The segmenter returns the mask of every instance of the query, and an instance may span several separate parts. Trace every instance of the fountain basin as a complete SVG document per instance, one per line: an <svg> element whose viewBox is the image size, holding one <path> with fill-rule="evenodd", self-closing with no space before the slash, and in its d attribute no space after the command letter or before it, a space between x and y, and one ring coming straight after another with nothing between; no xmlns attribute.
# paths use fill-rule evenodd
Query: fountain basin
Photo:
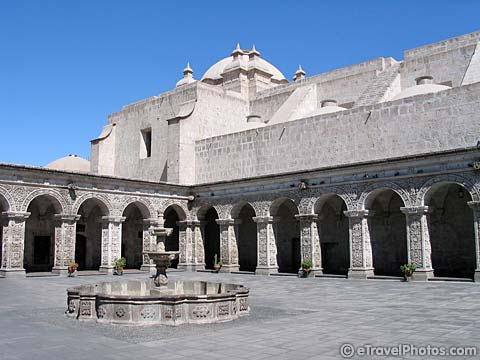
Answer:
<svg viewBox="0 0 480 360"><path fill-rule="evenodd" d="M190 324L203 324L230 321L249 314L249 306L248 301L249 289L242 285L199 281L172 281L166 286L156 287L151 279L146 280L134 280L126 282L104 282L97 284L79 286L67 289L67 316L81 320L87 320L105 323L138 325L159 324L171 325Z"/></svg>

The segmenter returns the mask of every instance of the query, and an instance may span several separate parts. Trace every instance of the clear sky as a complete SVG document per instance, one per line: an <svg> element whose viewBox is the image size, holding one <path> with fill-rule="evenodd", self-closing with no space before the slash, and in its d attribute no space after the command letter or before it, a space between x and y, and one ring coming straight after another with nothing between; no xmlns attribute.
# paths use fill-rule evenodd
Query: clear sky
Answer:
<svg viewBox="0 0 480 360"><path fill-rule="evenodd" d="M123 105L162 93L173 88L182 75L186 62L190 62L197 80L213 63L230 54L238 41L245 48L250 48L254 42L261 55L280 69L290 81L299 63L306 70L308 76L383 56L402 60L404 50L475 31L480 29L480 0L330 1L274 0L210 1L85 0L79 1L56 0L0 0L0 162L4 162L43 166L60 157L72 154L90 158L90 140L96 137L106 123L108 114L120 110Z"/></svg>

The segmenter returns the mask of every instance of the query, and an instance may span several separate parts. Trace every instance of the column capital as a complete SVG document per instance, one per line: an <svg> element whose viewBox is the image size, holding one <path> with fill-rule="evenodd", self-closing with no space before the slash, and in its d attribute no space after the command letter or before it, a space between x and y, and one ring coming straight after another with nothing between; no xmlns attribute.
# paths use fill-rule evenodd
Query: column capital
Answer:
<svg viewBox="0 0 480 360"><path fill-rule="evenodd" d="M369 210L346 210L348 211L344 211L345 216L351 218L365 218L373 215L374 213L373 211Z"/></svg>
<svg viewBox="0 0 480 360"><path fill-rule="evenodd" d="M259 217L254 217L252 218L254 222L259 223L273 223L273 217L271 216L257 216Z"/></svg>
<svg viewBox="0 0 480 360"><path fill-rule="evenodd" d="M319 219L317 214L298 214L294 216L297 220L303 222L301 221L308 222L313 222Z"/></svg>
<svg viewBox="0 0 480 360"><path fill-rule="evenodd" d="M143 222L145 225L158 226L159 226L159 223L158 218L146 218L148 219L144 219Z"/></svg>
<svg viewBox="0 0 480 360"><path fill-rule="evenodd" d="M28 212L10 211L6 211L8 212L2 212L1 215L3 218L10 219L16 219L23 220L27 219L30 215L32 213Z"/></svg>
<svg viewBox="0 0 480 360"><path fill-rule="evenodd" d="M400 208L401 212L402 212L407 215L423 215L428 213L432 211L432 210L430 207L426 206L418 206L414 207L402 207Z"/></svg>
<svg viewBox="0 0 480 360"><path fill-rule="evenodd" d="M121 223L125 221L126 219L126 217L120 216L102 216L101 218L103 223Z"/></svg>
<svg viewBox="0 0 480 360"><path fill-rule="evenodd" d="M234 219L217 219L215 220L218 225L234 225Z"/></svg>
<svg viewBox="0 0 480 360"><path fill-rule="evenodd" d="M468 206L474 211L480 211L480 201L471 201L467 202Z"/></svg>
<svg viewBox="0 0 480 360"><path fill-rule="evenodd" d="M74 222L78 221L81 217L81 216L82 215L62 213L64 214L55 214L54 217L56 221L67 222Z"/></svg>
<svg viewBox="0 0 480 360"><path fill-rule="evenodd" d="M182 221L177 221L176 224L181 227L198 226L202 225L200 224L202 223L198 220L180 220Z"/></svg>

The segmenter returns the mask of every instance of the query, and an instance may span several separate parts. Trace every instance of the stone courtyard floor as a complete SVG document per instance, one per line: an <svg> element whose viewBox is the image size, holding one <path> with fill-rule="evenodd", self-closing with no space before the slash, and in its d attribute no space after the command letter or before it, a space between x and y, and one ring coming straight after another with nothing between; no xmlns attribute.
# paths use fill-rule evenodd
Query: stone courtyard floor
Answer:
<svg viewBox="0 0 480 360"><path fill-rule="evenodd" d="M0 279L0 359L68 359L73 360L90 359L190 359L194 360L211 359L338 359L340 346L346 342L355 346L395 346L399 344L409 344L414 347L431 346L478 346L477 358L480 351L480 285L472 283L439 282L423 283L405 283L397 281L376 280L360 281L340 279L301 279L290 277L175 272L170 274L170 279L219 280L244 284L250 288L251 315L233 322L201 326L197 325L136 327L132 326L107 326L65 318L66 288L77 284L113 280L123 280L147 277L143 274L127 274L122 278L113 276L45 277L18 279ZM436 358L433 356L378 357L379 358ZM354 355L355 359L372 357Z"/></svg>

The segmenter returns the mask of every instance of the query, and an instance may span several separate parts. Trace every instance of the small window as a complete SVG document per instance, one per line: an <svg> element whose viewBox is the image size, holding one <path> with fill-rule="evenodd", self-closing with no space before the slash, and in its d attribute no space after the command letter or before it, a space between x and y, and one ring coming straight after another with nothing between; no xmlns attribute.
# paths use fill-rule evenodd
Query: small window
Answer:
<svg viewBox="0 0 480 360"><path fill-rule="evenodd" d="M143 129L141 132L141 139L140 158L150 158L151 156L151 146L152 132L151 128L147 128L149 129Z"/></svg>

